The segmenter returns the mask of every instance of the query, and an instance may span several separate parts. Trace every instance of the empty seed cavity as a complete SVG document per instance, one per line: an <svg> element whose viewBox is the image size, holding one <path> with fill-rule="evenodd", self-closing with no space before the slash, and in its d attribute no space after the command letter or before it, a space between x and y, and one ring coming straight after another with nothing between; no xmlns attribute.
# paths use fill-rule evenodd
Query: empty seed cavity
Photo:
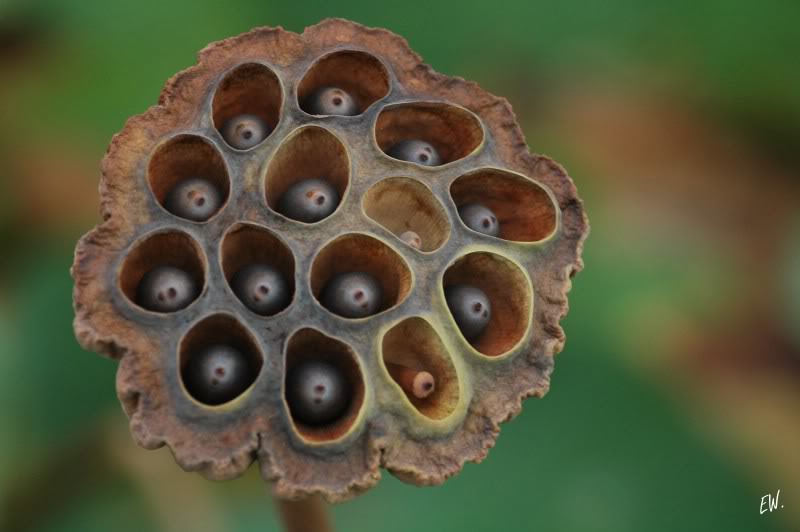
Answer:
<svg viewBox="0 0 800 532"><path fill-rule="evenodd" d="M363 208L367 215L410 246L425 252L435 251L446 242L450 234L450 226L444 208L428 187L423 183L414 179L402 177L386 178L370 188L363 198Z"/></svg>

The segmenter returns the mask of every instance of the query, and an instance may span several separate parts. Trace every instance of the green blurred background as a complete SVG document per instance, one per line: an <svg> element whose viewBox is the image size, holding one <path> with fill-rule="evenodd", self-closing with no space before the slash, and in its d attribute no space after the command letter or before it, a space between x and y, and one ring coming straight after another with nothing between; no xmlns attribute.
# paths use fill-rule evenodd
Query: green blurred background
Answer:
<svg viewBox="0 0 800 532"><path fill-rule="evenodd" d="M98 221L98 164L109 140L127 118L153 105L166 78L195 62L195 53L208 43L266 24L298 31L331 15L400 32L435 70L473 80L511 101L534 151L552 156L568 167L587 206L593 229L585 251L586 270L575 278L565 327L569 340L557 363L550 393L542 400L528 400L522 415L505 426L489 457L438 488L414 488L386 475L374 490L333 510L340 531L544 530L549 531L800 530L800 69L798 65L800 2L669 1L665 2L607 1L418 2L214 0L121 3L0 0L0 311L0 531L261 531L281 528L255 466L239 480L217 484L179 470L166 449L148 452L133 445L114 391L115 363L81 350L72 336L71 280L68 272L76 239ZM781 489L781 509L760 516L761 496Z"/></svg>

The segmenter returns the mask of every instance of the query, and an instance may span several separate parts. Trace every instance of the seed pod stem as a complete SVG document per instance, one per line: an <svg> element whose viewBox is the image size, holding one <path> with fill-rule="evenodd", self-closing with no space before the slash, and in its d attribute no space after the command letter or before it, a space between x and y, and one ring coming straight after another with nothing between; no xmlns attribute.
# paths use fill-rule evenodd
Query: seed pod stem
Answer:
<svg viewBox="0 0 800 532"><path fill-rule="evenodd" d="M333 528L327 506L324 500L319 495L313 495L303 499L295 500L276 498L278 508L282 517L283 523L287 532L302 532L306 531L325 532L333 532Z"/></svg>

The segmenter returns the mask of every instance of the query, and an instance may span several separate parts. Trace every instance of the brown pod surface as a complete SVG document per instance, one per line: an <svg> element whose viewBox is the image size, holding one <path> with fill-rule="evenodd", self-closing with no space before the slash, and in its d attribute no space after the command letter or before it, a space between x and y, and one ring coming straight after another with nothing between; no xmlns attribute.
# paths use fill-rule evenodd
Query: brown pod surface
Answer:
<svg viewBox="0 0 800 532"><path fill-rule="evenodd" d="M131 119L113 139L101 166L101 223L78 242L73 269L76 337L84 347L118 360L117 391L137 442L148 449L168 445L180 466L218 480L238 476L256 459L278 497L297 497L318 492L330 501L346 500L377 483L381 467L416 485L436 485L458 472L466 461L482 461L498 434L500 425L520 412L522 399L546 393L555 355L566 340L558 321L566 314L571 277L582 268L581 253L589 225L572 181L561 166L546 157L530 153L508 102L465 80L437 74L394 33L330 18L297 34L278 28L259 28L205 47L196 65L169 79L156 106ZM350 393L348 405L336 421L320 428L295 421L285 399L286 372L312 355L337 368ZM220 341L244 353L253 372L243 392L224 404L205 405L187 393L181 374L194 352ZM326 280L344 269L367 271L379 282L385 298L379 312L363 319L345 319L323 308L318 298ZM231 288L230 279L238 268L256 260L269 262L288 279L291 300L286 308L267 317L247 310ZM138 306L133 294L143 275L159 265L185 269L198 287L199 297L177 312L157 313ZM275 211L280 194L303 177L327 179L341 199L333 214L315 223L296 222ZM466 341L444 302L444 285L470 283L484 291L492 304L492 318L480 339ZM199 223L170 214L162 204L170 188L187 177L204 177L219 189L223 203L210 219ZM322 86L339 86L352 94L360 113L354 116L310 115L301 106L309 93ZM232 149L221 134L223 122L238 114L255 115L267 125L267 138L247 150ZM395 142L410 139L427 140L440 153L442 165L429 167L395 159L386 153ZM496 238L469 229L457 215L458 206L479 200L495 212L501 228ZM396 382L398 365L432 375L436 389L422 400L407 392L408 384ZM409 245L408 231L420 238Z"/></svg>

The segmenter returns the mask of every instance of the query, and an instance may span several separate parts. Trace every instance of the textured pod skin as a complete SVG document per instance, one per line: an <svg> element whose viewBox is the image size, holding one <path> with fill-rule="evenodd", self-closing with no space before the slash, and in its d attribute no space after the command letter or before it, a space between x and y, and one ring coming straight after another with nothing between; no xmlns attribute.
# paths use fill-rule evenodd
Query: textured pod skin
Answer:
<svg viewBox="0 0 800 532"><path fill-rule="evenodd" d="M113 140L102 163L101 196L102 223L78 242L73 268L76 335L82 346L118 360L117 390L137 443L150 450L168 444L180 466L214 479L238 477L256 458L278 497L296 497L318 492L331 501L343 501L375 485L381 467L416 485L436 485L458 472L466 461L480 462L494 444L500 425L520 412L522 399L546 393L555 355L566 340L558 321L566 314L571 277L582 268L581 251L589 227L574 185L562 167L547 157L531 154L508 102L467 81L434 73L397 34L333 18L297 34L265 27L210 45L199 54L198 64L169 79L156 106L130 119ZM267 171L281 149L302 150L308 127L325 143L329 167L347 170L340 206L331 216L315 224L300 224L273 212L265 198L282 179ZM292 254L295 289L290 307L274 316L262 317L244 310L225 279L223 255L247 246L224 246L225 238L241 223L270 235L266 239ZM338 425L322 432L306 429L292 420L283 395L286 369L302 346L321 346L343 362L355 391L354 406ZM202 405L188 395L179 377L184 348L219 340L259 353L261 365L255 383L237 399L217 407ZM351 62L366 57L384 70L361 69L358 82L376 85L356 95L365 112L355 117L316 117L300 111L296 88L318 60L339 52ZM363 262L384 276L395 304L375 316L348 321L321 309L317 286L353 249L363 249ZM229 193L219 212L204 224L177 219L159 205L160 164L150 164L155 152L164 153L173 168L207 164L229 184ZM204 286L198 299L177 313L158 315L138 307L128 296L143 269L165 260L177 268L190 263ZM270 136L250 151L230 149L215 126L216 101L235 106L230 90L251 79L265 87L242 94L268 94L280 100L257 111L269 122ZM418 182L404 190L425 195L419 205L435 205L439 214L394 224L418 232L424 243L437 234L435 249L423 252L403 243L393 223L367 216L378 197L366 193L380 181L401 177ZM493 309L495 324L473 346L461 336L445 304L443 285L478 280L486 293L508 304ZM443 165L431 168L391 159L383 152L411 127L425 127L431 139L442 139ZM385 360L429 370L437 380L436 392L422 404L411 401L386 370ZM462 225L456 206L478 199L494 210L502 226L499 238L479 234ZM203 158L182 148L186 136L205 149ZM347 249L348 238L359 245Z"/></svg>

